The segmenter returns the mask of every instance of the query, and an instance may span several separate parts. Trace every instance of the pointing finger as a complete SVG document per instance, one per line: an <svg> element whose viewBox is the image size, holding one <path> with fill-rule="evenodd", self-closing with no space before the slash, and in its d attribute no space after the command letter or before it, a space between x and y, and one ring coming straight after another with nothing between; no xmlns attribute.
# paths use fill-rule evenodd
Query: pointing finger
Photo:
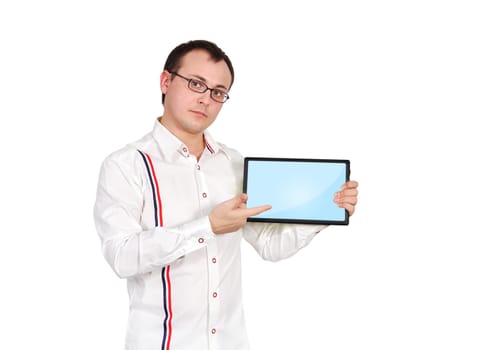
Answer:
<svg viewBox="0 0 486 350"><path fill-rule="evenodd" d="M269 210L272 208L270 205L261 205L263 206L259 206L250 208L241 209L241 212L243 216L247 218L248 217L257 215Z"/></svg>

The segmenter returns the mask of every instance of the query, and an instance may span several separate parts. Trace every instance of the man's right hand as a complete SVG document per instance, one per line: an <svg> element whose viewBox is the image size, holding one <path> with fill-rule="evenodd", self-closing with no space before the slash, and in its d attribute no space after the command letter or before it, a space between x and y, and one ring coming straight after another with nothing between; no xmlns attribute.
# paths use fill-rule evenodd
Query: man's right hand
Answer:
<svg viewBox="0 0 486 350"><path fill-rule="evenodd" d="M215 234L227 233L236 231L242 227L246 222L248 217L257 215L272 208L270 205L266 205L250 208L245 207L248 198L247 194L239 194L231 199L221 203L214 208L209 215L209 219L211 224L212 230Z"/></svg>

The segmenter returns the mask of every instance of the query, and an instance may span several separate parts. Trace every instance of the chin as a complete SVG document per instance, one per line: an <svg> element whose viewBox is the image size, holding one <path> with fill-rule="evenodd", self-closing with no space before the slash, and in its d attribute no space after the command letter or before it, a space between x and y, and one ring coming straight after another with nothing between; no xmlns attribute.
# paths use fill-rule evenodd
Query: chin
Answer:
<svg viewBox="0 0 486 350"><path fill-rule="evenodd" d="M199 134L203 132L209 127L210 123L205 122L205 123L198 122L194 122L192 123L188 123L185 125L185 129L189 132L193 134Z"/></svg>

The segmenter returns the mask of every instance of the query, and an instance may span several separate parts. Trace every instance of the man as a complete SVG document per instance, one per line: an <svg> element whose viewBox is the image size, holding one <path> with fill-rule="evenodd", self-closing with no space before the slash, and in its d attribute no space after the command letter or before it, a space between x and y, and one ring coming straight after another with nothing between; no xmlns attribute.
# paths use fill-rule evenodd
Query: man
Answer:
<svg viewBox="0 0 486 350"><path fill-rule="evenodd" d="M234 79L234 72L231 62L221 49L211 42L198 40L181 44L170 53L160 78L164 114L156 121L153 131L141 139L108 156L101 167L95 210L95 222L101 241L104 256L118 276L127 279L130 307L125 349L138 350L156 349L189 350L221 349L241 350L249 348L244 321L242 302L240 258L240 245L242 237L252 245L263 258L273 261L289 257L308 244L324 226L256 223L246 223L247 218L267 210L270 206L246 208L247 194L242 194L243 158L238 152L216 142L206 130L214 121L226 100ZM335 196L335 202L353 214L357 200L357 182L349 181Z"/></svg>

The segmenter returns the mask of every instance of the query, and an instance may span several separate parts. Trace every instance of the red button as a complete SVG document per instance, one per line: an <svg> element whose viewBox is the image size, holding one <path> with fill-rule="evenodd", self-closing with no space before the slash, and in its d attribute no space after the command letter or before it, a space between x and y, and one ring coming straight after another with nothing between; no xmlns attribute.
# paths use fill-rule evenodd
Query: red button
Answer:
<svg viewBox="0 0 486 350"><path fill-rule="evenodd" d="M203 238L199 238L198 241L199 243L203 243L204 241L204 239Z"/></svg>
<svg viewBox="0 0 486 350"><path fill-rule="evenodd" d="M216 333L216 329L214 327L211 331L212 334L215 334Z"/></svg>
<svg viewBox="0 0 486 350"><path fill-rule="evenodd" d="M204 192L202 195L203 198L206 198L207 196L206 192L205 194Z"/></svg>
<svg viewBox="0 0 486 350"><path fill-rule="evenodd" d="M216 258L212 258L212 262L215 263L217 262Z"/></svg>
<svg viewBox="0 0 486 350"><path fill-rule="evenodd" d="M214 297L212 298L216 298L218 295L215 291L212 296Z"/></svg>

